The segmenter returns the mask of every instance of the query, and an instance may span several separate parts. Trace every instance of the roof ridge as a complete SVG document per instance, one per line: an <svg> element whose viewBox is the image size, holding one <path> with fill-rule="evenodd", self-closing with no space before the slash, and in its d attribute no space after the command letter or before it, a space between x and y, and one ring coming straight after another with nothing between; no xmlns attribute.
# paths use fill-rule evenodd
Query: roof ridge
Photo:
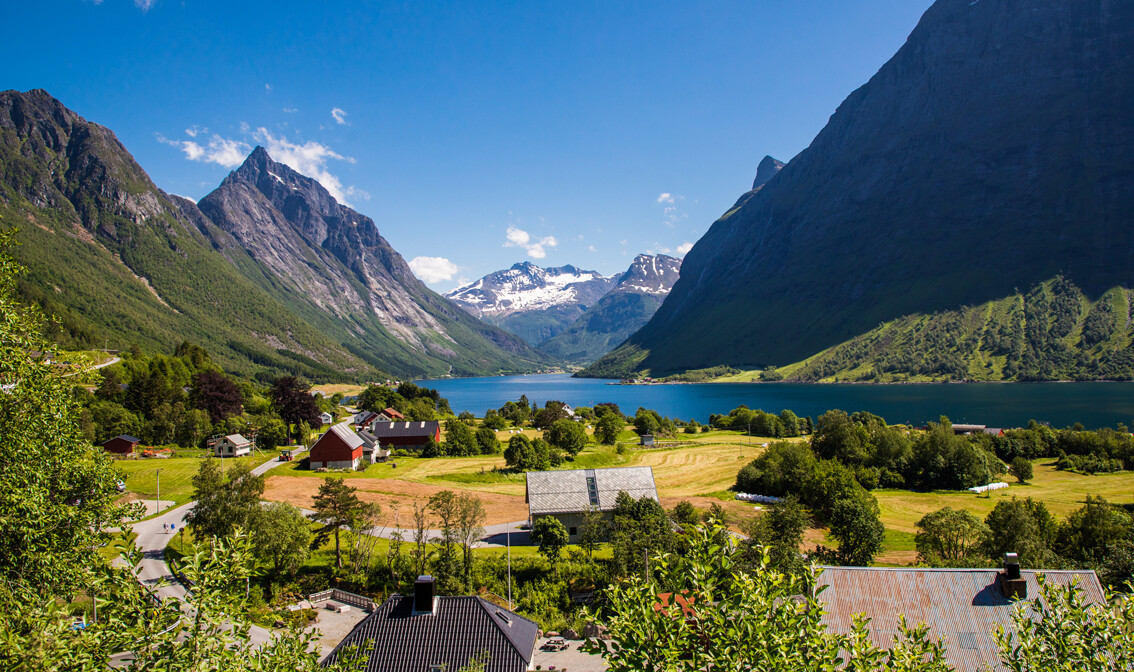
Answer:
<svg viewBox="0 0 1134 672"><path fill-rule="evenodd" d="M498 621L493 611L505 611L513 617L521 620L526 621L538 630L540 629L539 624L534 621L486 600L479 596L467 596L474 598L484 611L486 616L505 637L509 641L512 646L521 656L525 662L530 664L533 656L534 651L523 651L514 637L513 633L503 627Z"/></svg>

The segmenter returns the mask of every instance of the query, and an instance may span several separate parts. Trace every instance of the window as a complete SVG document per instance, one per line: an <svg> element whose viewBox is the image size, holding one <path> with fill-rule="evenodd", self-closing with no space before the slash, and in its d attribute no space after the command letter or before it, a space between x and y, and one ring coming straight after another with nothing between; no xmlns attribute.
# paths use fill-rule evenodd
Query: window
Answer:
<svg viewBox="0 0 1134 672"><path fill-rule="evenodd" d="M576 536L577 534L577 527L570 527L569 530L569 535L572 536Z"/></svg>

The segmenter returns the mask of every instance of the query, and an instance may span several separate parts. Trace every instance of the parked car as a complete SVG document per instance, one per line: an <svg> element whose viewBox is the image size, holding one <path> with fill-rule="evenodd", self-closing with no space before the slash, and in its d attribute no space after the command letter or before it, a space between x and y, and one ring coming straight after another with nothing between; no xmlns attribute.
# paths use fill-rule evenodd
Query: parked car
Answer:
<svg viewBox="0 0 1134 672"><path fill-rule="evenodd" d="M118 492L124 492L126 489L126 484L124 480L120 479L116 481L116 487Z"/></svg>

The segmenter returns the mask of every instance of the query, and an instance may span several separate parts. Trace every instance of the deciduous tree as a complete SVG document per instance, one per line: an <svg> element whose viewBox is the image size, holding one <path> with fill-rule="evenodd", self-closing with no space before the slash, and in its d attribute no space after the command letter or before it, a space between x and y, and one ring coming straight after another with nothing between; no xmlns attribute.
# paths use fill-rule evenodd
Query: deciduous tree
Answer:
<svg viewBox="0 0 1134 672"><path fill-rule="evenodd" d="M315 496L313 506L316 512L314 519L324 524L327 530L333 530L335 538L336 567L343 567L340 544L340 531L342 527L350 525L364 505L357 496L357 489L345 483L345 479L332 477L324 480Z"/></svg>

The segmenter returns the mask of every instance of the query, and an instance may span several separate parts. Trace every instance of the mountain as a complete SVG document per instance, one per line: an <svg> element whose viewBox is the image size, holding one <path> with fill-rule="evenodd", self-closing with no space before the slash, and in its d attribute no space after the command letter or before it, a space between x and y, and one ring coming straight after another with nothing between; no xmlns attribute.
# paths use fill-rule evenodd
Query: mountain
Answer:
<svg viewBox="0 0 1134 672"><path fill-rule="evenodd" d="M639 254L614 288L583 313L568 329L537 345L540 351L558 359L573 363L589 363L618 345L647 322L657 309L678 279L681 267L681 260L664 255L654 256Z"/></svg>
<svg viewBox="0 0 1134 672"><path fill-rule="evenodd" d="M1115 287L1134 287L1134 163L1134 4L1095 0L939 0L931 6L896 55L842 103L813 142L761 188L743 194L686 256L679 281L651 321L621 347L589 368L584 375L625 376L640 370L657 375L724 364L747 368L794 363L905 316L949 311L1010 297L1060 276L1096 299Z"/></svg>
<svg viewBox="0 0 1134 672"><path fill-rule="evenodd" d="M604 276L594 271L581 270L573 266L544 269L530 262L521 262L506 270L494 272L474 282L456 289L445 295L471 314L521 337L530 344L536 345L568 328L592 305L615 287L621 276Z"/></svg>
<svg viewBox="0 0 1134 672"><path fill-rule="evenodd" d="M362 359L404 376L456 375L482 375L533 370L545 360L516 337L477 320L422 284L369 218L337 202L321 184L272 159L264 149L258 146L238 169L230 173L218 188L199 201L199 208L226 236L213 239L214 247L257 286Z"/></svg>
<svg viewBox="0 0 1134 672"><path fill-rule="evenodd" d="M1114 287L1092 302L1071 282L1059 276L1028 291L983 304L930 314L907 316L884 324L856 338L778 371L786 380L809 382L890 382L952 380L992 381L1099 380L1134 380L1134 326L1131 321L1134 291Z"/></svg>
<svg viewBox="0 0 1134 672"><path fill-rule="evenodd" d="M17 285L23 299L40 305L52 317L50 336L66 348L138 346L151 351L170 352L185 339L202 345L228 370L269 380L285 372L324 380L371 379L381 376L447 371L449 364L432 341L463 340L449 348L454 371L485 372L532 369L543 358L514 337L477 322L434 293L413 294L417 286L407 280L405 294L390 288L391 302L383 304L366 293L366 308L403 300L406 294L446 332L432 340L417 323L406 328L420 339L408 347L361 318L349 321L333 309L341 306L322 296L326 309L298 310L304 302L288 294L299 289L274 273L291 261L290 272L304 278L325 273L353 287L339 272L318 269L356 241L377 258L356 259L362 267L404 268L404 263L393 249L380 249L378 232L367 233L360 217L355 240L350 240L331 214L348 219L352 211L342 209L280 166L278 170L296 189L295 210L275 208L271 201L245 190L243 202L233 193L240 178L232 177L222 204L236 211L264 214L257 224L265 247L277 256L256 258L242 243L236 217L221 220L230 228L219 226L192 201L160 191L110 130L84 119L41 90L0 92L0 226L18 229L13 255L29 269ZM288 217L273 220L276 230L262 223L286 211L312 232L325 225L324 253L306 247L304 259L287 259L284 250L296 243ZM407 362L406 347L420 354L417 362ZM269 161L261 149L255 160Z"/></svg>

